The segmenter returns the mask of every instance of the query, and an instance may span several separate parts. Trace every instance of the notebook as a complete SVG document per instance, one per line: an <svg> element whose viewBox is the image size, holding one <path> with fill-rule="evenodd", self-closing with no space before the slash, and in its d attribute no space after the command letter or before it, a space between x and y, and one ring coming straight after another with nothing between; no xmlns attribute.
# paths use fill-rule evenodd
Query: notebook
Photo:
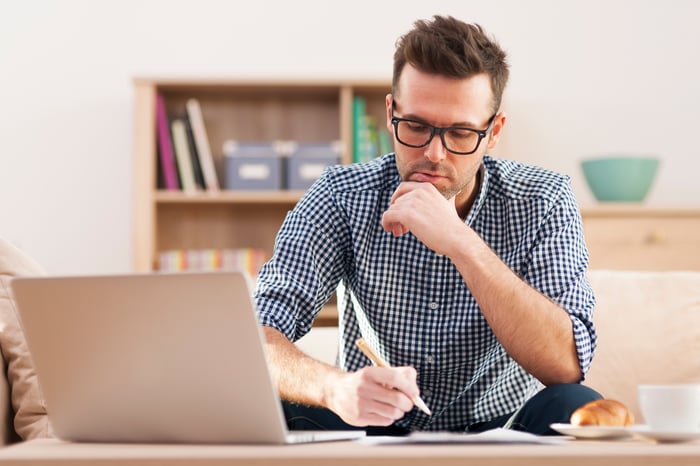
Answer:
<svg viewBox="0 0 700 466"><path fill-rule="evenodd" d="M191 273L15 278L11 284L55 433L62 440L88 442L191 443L234 443L279 444L357 438L364 436L364 431L287 431L280 401L267 367L263 337L254 308L250 278L243 272L202 272Z"/></svg>

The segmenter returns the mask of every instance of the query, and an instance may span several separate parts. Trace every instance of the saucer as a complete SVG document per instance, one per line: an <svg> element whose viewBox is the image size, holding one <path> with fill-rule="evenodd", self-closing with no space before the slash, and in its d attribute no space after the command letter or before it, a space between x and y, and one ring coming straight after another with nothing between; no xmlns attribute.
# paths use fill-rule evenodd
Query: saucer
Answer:
<svg viewBox="0 0 700 466"><path fill-rule="evenodd" d="M619 439L631 437L633 435L628 428L620 426L581 426L569 424L557 423L549 425L552 429L562 434L572 436L579 439Z"/></svg>
<svg viewBox="0 0 700 466"><path fill-rule="evenodd" d="M695 440L700 439L700 430L694 431L677 432L671 431L654 431L647 425L636 425L628 427L628 430L638 436L661 443L676 443L689 442Z"/></svg>

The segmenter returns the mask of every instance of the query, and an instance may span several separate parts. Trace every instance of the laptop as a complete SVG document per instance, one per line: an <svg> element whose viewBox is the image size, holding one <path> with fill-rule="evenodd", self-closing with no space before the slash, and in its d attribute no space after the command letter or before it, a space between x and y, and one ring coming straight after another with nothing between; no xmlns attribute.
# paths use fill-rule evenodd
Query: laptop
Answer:
<svg viewBox="0 0 700 466"><path fill-rule="evenodd" d="M15 278L11 284L39 381L46 399L48 414L56 435L63 440L84 442L279 444L350 439L365 436L365 431L300 431L288 432L277 391L268 370L262 332L258 323L252 298L251 280L245 272L195 272L189 273Z"/></svg>

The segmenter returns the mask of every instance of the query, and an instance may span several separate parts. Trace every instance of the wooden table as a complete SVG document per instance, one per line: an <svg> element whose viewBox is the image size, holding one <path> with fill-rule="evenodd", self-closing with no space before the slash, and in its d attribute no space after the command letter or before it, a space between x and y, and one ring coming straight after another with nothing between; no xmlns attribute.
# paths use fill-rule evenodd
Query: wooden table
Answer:
<svg viewBox="0 0 700 466"><path fill-rule="evenodd" d="M366 445L354 442L335 442L284 446L222 445L162 445L80 444L66 443L56 440L43 439L13 445L0 450L0 462L4 465L77 465L112 466L124 464L137 466L146 465L242 465L335 466L357 465L368 466L409 466L420 465L441 466L453 465L546 466L550 465L583 466L600 465L633 466L691 466L700 466L700 442L677 444L657 444L638 440L616 441L585 441L575 440L555 445L380 445Z"/></svg>

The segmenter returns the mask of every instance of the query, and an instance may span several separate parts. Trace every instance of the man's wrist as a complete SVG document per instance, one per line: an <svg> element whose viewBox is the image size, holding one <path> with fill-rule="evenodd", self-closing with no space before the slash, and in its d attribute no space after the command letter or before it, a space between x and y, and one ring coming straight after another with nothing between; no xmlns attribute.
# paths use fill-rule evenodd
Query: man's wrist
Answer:
<svg viewBox="0 0 700 466"><path fill-rule="evenodd" d="M336 392L336 387L340 384L340 379L344 373L344 372L339 369L334 367L332 368L329 367L329 369L321 380L320 400L319 401L321 406L332 410L333 399Z"/></svg>
<svg viewBox="0 0 700 466"><path fill-rule="evenodd" d="M475 231L466 224L462 223L459 228L452 231L445 236L449 238L449 241L445 248L446 251L444 255L450 258L453 263L469 260L470 251L474 251L475 242L481 241L481 239Z"/></svg>

